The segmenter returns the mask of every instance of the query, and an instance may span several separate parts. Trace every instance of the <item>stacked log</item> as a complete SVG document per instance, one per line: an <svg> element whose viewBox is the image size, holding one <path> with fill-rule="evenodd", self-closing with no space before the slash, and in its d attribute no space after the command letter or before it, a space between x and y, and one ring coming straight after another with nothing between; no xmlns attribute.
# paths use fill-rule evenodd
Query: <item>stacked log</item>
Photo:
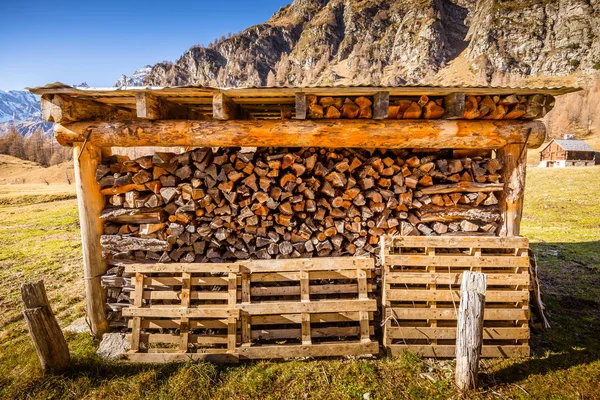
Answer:
<svg viewBox="0 0 600 400"><path fill-rule="evenodd" d="M467 119L534 119L542 117L554 107L554 100L553 96L536 94L538 95L476 96L466 96L462 118ZM445 118L446 108L451 106L445 104L445 99L441 97L433 99L425 95L418 98L402 98L390 101L388 112L388 119L434 119Z"/></svg>
<svg viewBox="0 0 600 400"><path fill-rule="evenodd" d="M329 119L369 119L373 117L372 103L372 99L364 96L356 97L334 97L328 96L324 97L320 97L313 95L306 95L307 112L307 117L311 119L320 119L324 118Z"/></svg>
<svg viewBox="0 0 600 400"><path fill-rule="evenodd" d="M150 260L162 262L215 262L254 258L258 259L377 254L380 234L402 235L495 234L500 218L497 192L502 190L500 160L477 156L454 159L451 151L420 153L403 150L368 150L304 148L214 149L203 148L180 154L160 153L132 160L121 155L104 158L95 175L108 204L101 216L105 222L105 232L101 239L104 255L112 260Z"/></svg>
<svg viewBox="0 0 600 400"><path fill-rule="evenodd" d="M528 96L522 95L494 96L466 96L463 118L468 119L534 119L542 117L554 107L554 96L537 94Z"/></svg>

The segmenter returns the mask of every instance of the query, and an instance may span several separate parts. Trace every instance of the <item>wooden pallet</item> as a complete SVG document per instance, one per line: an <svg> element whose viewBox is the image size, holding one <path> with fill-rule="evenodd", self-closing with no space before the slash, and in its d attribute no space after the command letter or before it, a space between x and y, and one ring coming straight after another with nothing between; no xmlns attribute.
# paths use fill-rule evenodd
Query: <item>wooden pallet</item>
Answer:
<svg viewBox="0 0 600 400"><path fill-rule="evenodd" d="M374 270L374 261L370 258L339 257L335 258L253 261L244 266L241 276L241 303L237 306L241 311L241 345L238 350L241 357L252 359L257 358L283 358L305 356L331 356L373 354L379 353L379 343L370 339L375 330L370 323L377 308L376 300L368 295L374 290L369 282Z"/></svg>
<svg viewBox="0 0 600 400"><path fill-rule="evenodd" d="M384 307L384 347L393 354L403 351L410 350L427 357L453 357L455 353L456 323L462 272L467 270L483 272L487 275L486 309L484 316L484 335L482 357L512 357L529 355L529 286L530 282L528 248L527 238L471 237L432 237L418 236L418 237L383 238L383 284L382 303Z"/></svg>
<svg viewBox="0 0 600 400"><path fill-rule="evenodd" d="M132 280L134 287L132 307L123 309L123 315L129 318L131 349L124 357L130 361L145 362L164 362L190 360L206 360L220 362L236 362L240 359L261 359L318 356L333 356L375 354L379 353L379 342L370 340L375 331L371 323L378 304L372 295L373 288L369 280L374 275L374 261L370 258L339 257L330 258L257 261L248 261L226 264L180 264L133 264L126 266L124 273L134 275Z"/></svg>
<svg viewBox="0 0 600 400"><path fill-rule="evenodd" d="M165 362L181 360L207 360L221 362L235 362L239 359L236 351L237 341L237 324L239 317L239 311L236 307L239 264L135 264L126 266L125 272L134 275L133 307L123 309L123 315L131 318L128 325L131 329L131 350L124 355L129 361L144 362Z"/></svg>

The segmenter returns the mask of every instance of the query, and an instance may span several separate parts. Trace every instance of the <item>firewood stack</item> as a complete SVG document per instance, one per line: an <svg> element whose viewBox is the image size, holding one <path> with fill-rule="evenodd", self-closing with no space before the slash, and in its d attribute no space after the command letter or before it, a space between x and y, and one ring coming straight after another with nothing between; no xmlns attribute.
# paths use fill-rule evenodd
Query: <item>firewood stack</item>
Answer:
<svg viewBox="0 0 600 400"><path fill-rule="evenodd" d="M553 96L537 95L523 96L510 95L506 96L466 96L464 108L463 118L468 119L533 119L542 117L554 107L554 100ZM427 96L422 96L418 99L403 98L395 100L390 100L388 111L388 119L435 119L444 118L445 110L444 98L431 99Z"/></svg>
<svg viewBox="0 0 600 400"><path fill-rule="evenodd" d="M320 119L324 118L329 119L369 119L373 117L372 104L372 100L363 96L354 98L346 97L318 97L314 95L306 95L307 110L308 110L307 116L311 119Z"/></svg>
<svg viewBox="0 0 600 400"><path fill-rule="evenodd" d="M502 165L499 160L481 156L452 158L452 151L414 153L407 150L365 150L310 148L293 149L277 148L221 148L214 150L203 148L181 154L161 153L132 160L123 156L106 157L97 170L96 178L107 201L102 216L105 222L104 234L101 239L104 255L113 260L152 260L162 262L215 262L254 258L258 259L377 254L381 234L420 235L476 234L494 235L500 219L498 200L503 184L499 182Z"/></svg>
<svg viewBox="0 0 600 400"><path fill-rule="evenodd" d="M554 107L554 96L537 94L526 96L522 95L494 96L466 96L463 118L468 119L534 119L542 117Z"/></svg>

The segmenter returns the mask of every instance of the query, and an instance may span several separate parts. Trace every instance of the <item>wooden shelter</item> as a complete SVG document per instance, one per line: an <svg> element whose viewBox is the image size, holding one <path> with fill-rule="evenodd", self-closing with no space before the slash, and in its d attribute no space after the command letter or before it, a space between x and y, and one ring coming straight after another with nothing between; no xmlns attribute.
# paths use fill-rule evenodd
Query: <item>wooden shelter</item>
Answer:
<svg viewBox="0 0 600 400"><path fill-rule="evenodd" d="M552 139L540 152L540 167L559 167L582 166L595 166L596 151L588 144L582 140L566 139L562 140L556 139Z"/></svg>
<svg viewBox="0 0 600 400"><path fill-rule="evenodd" d="M372 87L306 87L225 89L202 87L84 89L55 84L29 90L41 96L43 118L55 123L55 137L61 145L73 147L83 249L87 310L93 331L100 336L112 327L130 330L132 351L126 355L130 360L155 361L194 359L233 361L243 358L271 358L379 353L374 319L385 316L384 344L391 352L406 348L428 355L453 356L453 305L459 294L454 290L464 269L484 271L491 275L490 313L486 310L484 357L527 355L529 282L527 240L519 237L527 148L538 148L546 138L542 117L554 106L554 96L577 90L566 88L437 87L431 86ZM115 147L176 147L177 152L159 152L133 160L116 154Z"/></svg>

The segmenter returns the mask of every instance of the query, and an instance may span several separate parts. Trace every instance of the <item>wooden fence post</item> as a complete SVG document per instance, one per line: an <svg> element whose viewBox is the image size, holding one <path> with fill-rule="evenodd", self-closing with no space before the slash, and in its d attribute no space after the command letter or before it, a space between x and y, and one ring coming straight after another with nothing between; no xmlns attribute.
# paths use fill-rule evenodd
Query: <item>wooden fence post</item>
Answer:
<svg viewBox="0 0 600 400"><path fill-rule="evenodd" d="M50 307L46 293L43 280L38 281L21 285L21 293L24 306L23 313L31 336L43 370L45 373L50 372L59 372L67 367L70 362L70 356L68 347L61 330Z"/></svg>
<svg viewBox="0 0 600 400"><path fill-rule="evenodd" d="M460 291L460 302L457 326L456 353L456 370L455 381L458 388L462 391L477 387L478 364L481 352L483 335L483 324L485 303L486 283L486 275L478 272L465 271L462 277L462 281Z"/></svg>

